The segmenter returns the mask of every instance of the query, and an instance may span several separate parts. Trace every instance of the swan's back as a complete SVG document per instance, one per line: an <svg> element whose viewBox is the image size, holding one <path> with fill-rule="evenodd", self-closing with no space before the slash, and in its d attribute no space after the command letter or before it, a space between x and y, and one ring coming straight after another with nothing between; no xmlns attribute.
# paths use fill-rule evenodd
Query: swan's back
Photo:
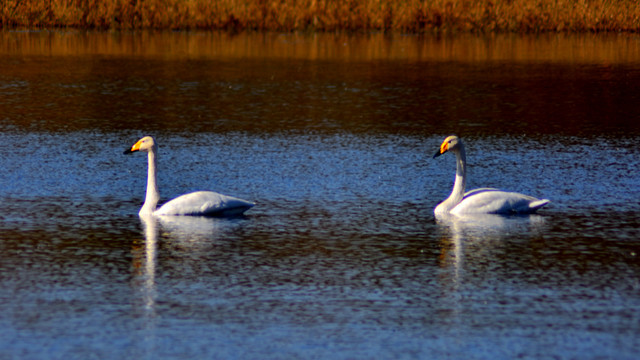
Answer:
<svg viewBox="0 0 640 360"><path fill-rule="evenodd" d="M508 192L490 188L481 188L472 190L466 193L460 203L451 210L451 214L471 214L475 213L494 214L526 214L533 213L550 202L546 199L538 199L534 197L514 192Z"/></svg>
<svg viewBox="0 0 640 360"><path fill-rule="evenodd" d="M235 216L240 215L255 205L254 203L233 197L209 191L199 191L180 196L166 203L153 213L157 215L182 215L205 216Z"/></svg>

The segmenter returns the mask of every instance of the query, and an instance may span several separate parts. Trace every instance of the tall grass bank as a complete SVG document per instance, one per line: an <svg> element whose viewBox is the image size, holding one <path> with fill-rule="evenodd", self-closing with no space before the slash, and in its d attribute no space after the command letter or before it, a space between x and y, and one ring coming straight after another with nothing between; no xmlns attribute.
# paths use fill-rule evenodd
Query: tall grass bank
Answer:
<svg viewBox="0 0 640 360"><path fill-rule="evenodd" d="M198 29L239 31L250 30L285 31L395 31L412 33L429 32L521 32L526 33L551 32L640 32L640 2L636 0L431 0L424 1L370 0L222 0L218 1L204 0L1 0L0 5L0 28L69 28L92 29Z"/></svg>

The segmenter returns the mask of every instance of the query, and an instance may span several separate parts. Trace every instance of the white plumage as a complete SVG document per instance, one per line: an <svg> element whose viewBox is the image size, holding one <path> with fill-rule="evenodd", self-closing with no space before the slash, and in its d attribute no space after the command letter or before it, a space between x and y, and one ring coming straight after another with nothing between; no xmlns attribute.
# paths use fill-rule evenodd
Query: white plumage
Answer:
<svg viewBox="0 0 640 360"><path fill-rule="evenodd" d="M180 196L164 204L153 213L156 215L195 215L218 216L230 216L239 215L254 205L244 200L210 191L198 191Z"/></svg>
<svg viewBox="0 0 640 360"><path fill-rule="evenodd" d="M139 216L156 215L184 215L207 216L235 216L240 215L255 205L254 203L244 200L210 191L199 191L182 195L166 203L158 209L156 209L160 197L156 179L156 158L157 146L152 136L146 136L139 140L129 149L125 150L125 154L141 151L148 153L148 168L147 187L145 201L139 212Z"/></svg>
<svg viewBox="0 0 640 360"><path fill-rule="evenodd" d="M466 179L466 155L464 146L461 140L457 136L453 135L446 138L434 156L434 158L450 151L456 155L456 175L453 188L450 196L436 207L434 211L435 215L452 214L456 215L469 214L523 214L532 213L550 202L546 199L538 199L534 197L518 193L502 191L497 189L489 188L481 188L469 191L465 193Z"/></svg>

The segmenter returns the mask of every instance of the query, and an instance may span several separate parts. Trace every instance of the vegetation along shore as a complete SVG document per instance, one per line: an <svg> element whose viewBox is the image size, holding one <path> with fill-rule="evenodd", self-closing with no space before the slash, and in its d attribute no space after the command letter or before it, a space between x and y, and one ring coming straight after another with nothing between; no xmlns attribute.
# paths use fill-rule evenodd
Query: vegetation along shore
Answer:
<svg viewBox="0 0 640 360"><path fill-rule="evenodd" d="M0 27L5 29L34 28L123 29L188 29L241 31L246 30L279 31L392 31L415 33L434 31L453 32L640 32L640 1L634 0L407 0L153 0L0 0Z"/></svg>

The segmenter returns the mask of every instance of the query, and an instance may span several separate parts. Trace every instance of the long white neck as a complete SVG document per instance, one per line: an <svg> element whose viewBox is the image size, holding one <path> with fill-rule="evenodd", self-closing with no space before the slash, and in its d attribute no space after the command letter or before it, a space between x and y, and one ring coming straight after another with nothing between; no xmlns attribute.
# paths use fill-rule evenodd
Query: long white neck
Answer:
<svg viewBox="0 0 640 360"><path fill-rule="evenodd" d="M145 202L140 210L139 215L145 215L152 214L155 210L160 197L157 185L156 174L156 146L154 145L148 152L148 172L146 193Z"/></svg>
<svg viewBox="0 0 640 360"><path fill-rule="evenodd" d="M455 152L456 158L456 175L454 185L451 193L449 198L454 199L456 206L463 198L466 186L466 155L464 145L460 142L458 146L459 150Z"/></svg>
<svg viewBox="0 0 640 360"><path fill-rule="evenodd" d="M463 143L459 143L456 149L451 151L456 155L456 174L452 192L448 198L437 206L435 210L436 214L448 213L459 203L462 201L464 195L466 184L466 155Z"/></svg>

